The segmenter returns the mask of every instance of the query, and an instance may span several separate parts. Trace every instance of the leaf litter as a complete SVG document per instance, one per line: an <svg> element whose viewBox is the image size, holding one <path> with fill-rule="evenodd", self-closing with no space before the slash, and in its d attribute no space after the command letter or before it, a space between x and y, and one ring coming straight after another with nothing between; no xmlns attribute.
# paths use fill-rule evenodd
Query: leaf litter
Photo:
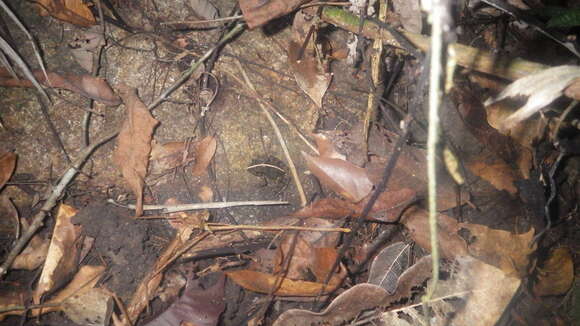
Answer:
<svg viewBox="0 0 580 326"><path fill-rule="evenodd" d="M380 64L390 73L392 61L405 60L405 67L381 101L367 140L350 137L327 137L332 134L357 135L369 88L365 63L370 55L362 43L355 47L363 61L359 68L349 66L326 45L348 48L343 24L328 19L329 8L310 7L307 1L240 1L241 13L252 30L220 46L217 56L208 52L239 19L237 9L216 1L188 1L178 12L173 4L158 5L155 9L102 2L107 40L99 76L82 75L69 68L70 59L60 58L64 68L34 75L56 100L47 117L56 121L66 149L76 158L97 147L81 148L79 134L94 144L119 132L114 150L106 144L69 171L82 171L54 201L49 195L63 164L49 149L33 161L30 154L45 140L32 131L38 125L23 125L19 105L10 102L2 118L2 133L10 138L0 154L0 185L9 239L16 241L46 222L45 232L35 234L6 272L10 278L16 268L43 270L26 290L18 279L2 290L0 306L8 324L26 311L27 299L46 307L29 309L28 317L69 319L78 324L113 325L290 325L364 323L413 326L425 318L425 306L434 325L493 325L507 309L517 320L540 321L518 305L524 299L515 292L522 284L533 301L565 296L574 286L574 244L553 248L541 235L566 238L558 226L544 230L546 221L572 218L578 176L572 172L576 111L561 111L559 97L575 98L576 66L555 67L517 81L492 99L500 102L483 110L483 93L456 75L460 105L469 97L477 104L459 109L465 124L452 124L445 146L452 149L463 181L457 186L438 158L438 242L442 255L439 267L442 277L430 302L421 305L421 296L431 284L431 246L426 207L427 185L423 119L418 115L405 142L383 189L385 166L398 150L393 146L402 133L400 125L413 101L419 65L399 48L388 47ZM310 200L307 205L298 206L293 186L257 185L248 168L261 157L281 157L268 125L253 110L259 100L281 120L282 132ZM80 66L92 69L94 49L104 42L72 25L87 26L101 23L96 11L84 2L41 1L57 22L76 30ZM143 211L143 205L162 203L173 206L199 201L218 204L241 200L284 200L291 204L282 208L226 208L167 213ZM426 27L416 2L396 2L387 23L403 27L411 40ZM55 210L56 223L27 218L35 208L31 201L51 203L45 210L70 208L67 221ZM257 86L259 96L228 81L240 71L228 59L241 63ZM171 83L183 76L175 68L201 60L207 72L176 86ZM191 15L207 21L199 31L181 31L164 22ZM87 111L94 115L88 124L65 103L76 105L78 95L99 102ZM377 245L370 257L351 259L352 239L363 246ZM0 83L5 86L32 87L32 82L15 78L7 69ZM514 114L505 97L530 96L523 108ZM203 102L203 91L218 81L222 88L212 103ZM522 209L513 215L497 198L503 196ZM135 211L109 206L104 202L135 203ZM444 121L456 121L452 110L442 110ZM115 108L103 109L102 105L115 106L125 102L125 111ZM499 45L487 31L483 41ZM30 179L33 164L44 167ZM302 141L316 141L316 151ZM14 246L2 244L3 255ZM550 103L552 109L533 115ZM283 21L280 31L269 30ZM388 237L387 226L397 230ZM154 48L154 56L143 54Z"/></svg>

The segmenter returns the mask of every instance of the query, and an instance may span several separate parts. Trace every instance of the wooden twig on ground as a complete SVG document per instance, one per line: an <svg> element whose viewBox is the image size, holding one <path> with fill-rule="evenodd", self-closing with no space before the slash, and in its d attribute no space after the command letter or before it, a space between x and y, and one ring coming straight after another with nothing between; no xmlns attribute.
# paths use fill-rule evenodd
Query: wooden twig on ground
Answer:
<svg viewBox="0 0 580 326"><path fill-rule="evenodd" d="M258 101L260 107L275 131L277 137L283 150L295 184L301 201L301 206L306 206L307 200L301 183L294 163L291 157L285 141L277 125L268 109L261 101ZM236 59L236 63L242 74L246 83L246 87L256 96L259 96L256 89L253 84L250 80L241 63Z"/></svg>
<svg viewBox="0 0 580 326"><path fill-rule="evenodd" d="M235 202L222 202L200 203L191 204L171 205L143 205L143 210L160 210L164 213L170 213L194 210L207 209L213 209L234 207L243 206L256 206L279 205L285 205L289 203L285 201L237 201ZM125 207L130 209L134 209L136 205L122 205L118 203L111 199L110 198L107 202L118 206Z"/></svg>
<svg viewBox="0 0 580 326"><path fill-rule="evenodd" d="M204 225L208 231L241 230L269 231L286 231L290 230L297 231L303 231L326 232L339 232L348 233L352 230L348 228L324 228L312 227L290 226L272 226L250 225L230 225L218 223L205 223Z"/></svg>
<svg viewBox="0 0 580 326"><path fill-rule="evenodd" d="M505 79L514 80L548 68L549 66L529 61L519 58L511 58L493 55L483 50L461 44L455 43L449 46L455 50L457 57L457 64L466 68L494 75ZM321 19L328 23L352 32L356 32L360 19L356 16L349 12L335 7L326 7L323 11ZM387 44L398 47L400 46L395 37L385 29L381 27L381 23L375 20L365 20L362 33L367 38L384 40ZM400 33L410 41L410 42L423 51L429 50L429 37L409 32L401 31Z"/></svg>
<svg viewBox="0 0 580 326"><path fill-rule="evenodd" d="M101 139L86 147L81 151L77 159L73 161L72 165L63 175L48 197L46 201L40 210L34 217L30 226L10 251L5 260L0 267L0 279L5 275L15 259L24 248L35 233L43 224L44 219L48 213L52 210L68 185L78 173L89 157L97 148L118 136L118 130L104 136ZM190 76L204 61L208 59L215 50L220 46L231 39L244 29L244 26L240 24L235 27L225 36L216 47L210 49L200 58L194 63L190 67L176 82L165 91L153 102L147 108L151 110L161 103L186 80L190 77Z"/></svg>

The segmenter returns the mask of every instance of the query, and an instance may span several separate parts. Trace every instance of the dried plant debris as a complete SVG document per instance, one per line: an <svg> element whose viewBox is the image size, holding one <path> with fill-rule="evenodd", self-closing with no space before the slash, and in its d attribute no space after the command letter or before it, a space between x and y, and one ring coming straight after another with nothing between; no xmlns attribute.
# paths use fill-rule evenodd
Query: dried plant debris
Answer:
<svg viewBox="0 0 580 326"><path fill-rule="evenodd" d="M397 281L404 270L406 270L410 262L410 245L402 242L397 242L383 249L372 261L369 276L368 282L383 287L387 292L390 295L394 294L396 289Z"/></svg>
<svg viewBox="0 0 580 326"><path fill-rule="evenodd" d="M121 103L120 99L111 88L105 79L88 75L59 74L52 72L47 72L49 82L42 71L34 71L33 74L40 83L44 86L49 87L66 89L81 95L110 106L115 106ZM32 82L28 80L16 79L12 78L6 69L0 69L0 86L17 87L33 87Z"/></svg>
<svg viewBox="0 0 580 326"><path fill-rule="evenodd" d="M332 75L329 71L329 62L323 56L321 50L316 42L316 25L317 19L308 15L302 11L298 11L294 18L292 38L288 47L288 62L293 73L296 81L300 88L316 103L318 107L322 107L322 100L329 86L332 79Z"/></svg>
<svg viewBox="0 0 580 326"><path fill-rule="evenodd" d="M146 175L151 149L151 143L154 130L159 122L155 120L143 102L137 97L137 90L124 86L121 91L126 107L126 117L117 140L117 147L113 156L113 161L121 171L125 180L135 195L136 199L136 216L141 216L143 213L143 194L144 180Z"/></svg>
<svg viewBox="0 0 580 326"><path fill-rule="evenodd" d="M5 152L0 154L0 188L1 190L6 183L11 177L16 167L16 163L17 155L12 152Z"/></svg>
<svg viewBox="0 0 580 326"><path fill-rule="evenodd" d="M96 20L88 6L83 0L40 0L36 2L39 13L41 16L45 16L49 15L57 19L76 25L84 27L89 27L96 24Z"/></svg>
<svg viewBox="0 0 580 326"><path fill-rule="evenodd" d="M566 294L572 285L574 280L574 264L571 253L569 248L563 247L552 249L549 256L537 269L538 280L533 289L535 294L540 296L559 295Z"/></svg>
<svg viewBox="0 0 580 326"><path fill-rule="evenodd" d="M449 279L439 281L432 299L428 303L430 310L430 325L495 325L518 288L521 282L518 278L506 276L501 270L470 257L458 258L455 270ZM412 325L418 325L424 318L421 305L414 304L387 312L382 315L380 325L388 326L393 325L400 325L399 320Z"/></svg>
<svg viewBox="0 0 580 326"><path fill-rule="evenodd" d="M501 129L510 129L548 105L563 94L567 87L571 85L574 80L580 76L580 66L565 65L551 68L545 70L517 80L504 89L498 96L488 99L485 103L486 106L494 103L508 97L513 97L522 96L529 97L525 105L506 118L501 125Z"/></svg>
<svg viewBox="0 0 580 326"><path fill-rule="evenodd" d="M203 20L211 20L216 19L220 17L218 10L210 1L206 0L189 0L189 4L197 16ZM208 23L207 27L208 26L215 26L215 24Z"/></svg>
<svg viewBox="0 0 580 326"><path fill-rule="evenodd" d="M268 1L260 0L240 0L239 3L241 9L248 27L252 29L263 25L269 21L287 14L291 12L307 1L308 0L272 0Z"/></svg>
<svg viewBox="0 0 580 326"><path fill-rule="evenodd" d="M99 27L93 26L79 36L74 38L74 40L68 44L71 53L78 64L87 72L92 73L95 54L101 47L105 45L105 41L102 33Z"/></svg>
<svg viewBox="0 0 580 326"><path fill-rule="evenodd" d="M217 325L219 318L225 307L224 289L225 283L225 276L220 273L216 283L208 288L202 287L199 279L195 280L190 280L181 297L176 301L164 312L152 321L146 324L146 326L169 326L182 325L186 323L199 326L213 326Z"/></svg>
<svg viewBox="0 0 580 326"><path fill-rule="evenodd" d="M393 295L389 295L384 288L374 284L366 283L358 284L344 292L334 299L329 306L320 313L312 312L307 310L291 309L280 315L273 325L278 326L325 325L341 325L345 322L352 320L362 312L379 307L387 307L400 300L406 298L412 298L416 291L430 275L431 271L430 266L430 255L422 258L414 265L403 273L399 278L395 293Z"/></svg>

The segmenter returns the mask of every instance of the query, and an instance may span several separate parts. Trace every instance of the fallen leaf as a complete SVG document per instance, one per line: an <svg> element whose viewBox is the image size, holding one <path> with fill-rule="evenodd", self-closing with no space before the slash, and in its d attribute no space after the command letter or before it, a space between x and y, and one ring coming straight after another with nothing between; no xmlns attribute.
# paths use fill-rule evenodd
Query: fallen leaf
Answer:
<svg viewBox="0 0 580 326"><path fill-rule="evenodd" d="M104 289L96 288L92 288L79 294L73 295L65 300L62 305L62 310L67 317L76 324L84 326L104 326L109 325L109 323L113 307L113 299L110 293Z"/></svg>
<svg viewBox="0 0 580 326"><path fill-rule="evenodd" d="M346 156L338 152L335 147L331 140L325 135L321 133L317 133L312 135L315 140L316 144L320 157L332 158L333 159L346 160Z"/></svg>
<svg viewBox="0 0 580 326"><path fill-rule="evenodd" d="M224 286L225 288L225 276L219 272L219 277L216 283L211 287L204 289L198 280L190 280L181 297L170 306L167 310L150 322L145 326L172 326L181 325L184 323L189 323L196 326L213 326L217 325L219 318L225 307Z"/></svg>
<svg viewBox="0 0 580 326"><path fill-rule="evenodd" d="M95 77L85 74L81 75L65 74L60 74L53 72L47 72L50 82L46 82L46 77L42 71L34 71L33 74L40 84L46 87L50 87L66 89L81 95L110 106L115 106L121 103L120 99L111 88L105 79L99 77ZM29 80L12 78L5 69L0 68L0 86L13 87L33 87L33 85Z"/></svg>
<svg viewBox="0 0 580 326"><path fill-rule="evenodd" d="M518 278L506 276L501 270L470 257L459 257L456 270L450 273L450 278L445 280L440 279L429 303L430 311L429 317L432 325L472 325L483 326L496 324L517 290L521 282ZM421 314L422 310L415 310L415 304L384 313L382 321L379 325L386 326L399 325L400 317L404 316L407 321L411 321L411 325L419 325L425 316Z"/></svg>
<svg viewBox="0 0 580 326"><path fill-rule="evenodd" d="M65 204L61 204L58 210L55 224L46 259L36 288L33 294L33 299L36 304L39 304L43 295L56 288L61 286L72 275L76 272L77 265L82 243L78 241L82 228L81 226L75 226L71 221L78 211L74 208Z"/></svg>
<svg viewBox="0 0 580 326"><path fill-rule="evenodd" d="M358 209L356 205L340 199L332 198L324 198L315 201L309 205L292 214L297 217L325 218L336 219L342 219L355 214Z"/></svg>
<svg viewBox="0 0 580 326"><path fill-rule="evenodd" d="M0 189L2 189L6 183L10 178L15 170L16 164L16 159L17 157L15 153L9 152L5 152L0 154Z"/></svg>
<svg viewBox="0 0 580 326"><path fill-rule="evenodd" d="M516 170L498 157L493 157L484 153L483 155L470 157L468 161L465 164L468 169L474 174L493 185L497 189L506 191L512 195L516 195L518 191L515 182L520 179L520 178Z"/></svg>
<svg viewBox="0 0 580 326"><path fill-rule="evenodd" d="M348 199L354 202L358 202L368 195L372 189L373 185L368 176L366 170L346 161L337 159L321 157L314 157L302 152L310 171L319 179L321 183Z"/></svg>
<svg viewBox="0 0 580 326"><path fill-rule="evenodd" d="M184 228L177 232L174 238L167 246L159 257L156 263L141 281L133 294L128 306L127 307L127 313L130 320L136 320L144 309L148 306L150 301L155 297L160 284L163 278L163 273L168 264L175 258L177 254L181 254L183 248L191 236L192 230L187 228Z"/></svg>
<svg viewBox="0 0 580 326"><path fill-rule="evenodd" d="M135 195L136 199L136 210L135 214L137 217L143 215L143 193L144 179L146 175L151 149L151 142L154 130L159 122L155 120L145 105L138 97L135 89L124 86L121 91L123 100L125 103L127 113L117 141L117 147L113 155L113 161L121 171L125 180Z"/></svg>
<svg viewBox="0 0 580 326"><path fill-rule="evenodd" d="M401 188L403 189L385 191L380 194L368 215L366 219L385 222L395 222L399 220L399 218L405 209L409 208L410 205L417 200L417 196L414 190L407 188ZM359 217L370 199L370 195L357 204L358 207L357 214Z"/></svg>
<svg viewBox="0 0 580 326"><path fill-rule="evenodd" d="M438 241L441 255L446 258L451 259L463 256L469 255L468 249L465 240L459 236L457 232L461 229L461 225L454 219L444 214L438 214L437 218L438 230ZM419 246L429 251L431 250L430 239L430 231L428 220L428 212L424 210L416 208L410 208L404 215L401 221L408 230L411 237Z"/></svg>
<svg viewBox="0 0 580 326"><path fill-rule="evenodd" d="M538 280L536 284L533 285L534 293L539 296L562 295L567 293L574 281L574 263L569 248L563 247L552 249L547 260L542 263L538 268Z"/></svg>
<svg viewBox="0 0 580 326"><path fill-rule="evenodd" d="M331 282L325 287L323 283L295 280L284 278L283 277L278 288L272 293L277 296L293 296L297 297L316 296L320 293L325 294L331 293L339 287L342 283L335 283ZM257 271L247 270L240 270L236 271L230 271L226 272L227 276L231 278L237 284L248 290L260 293L269 294L272 292L273 287L277 284L278 276L271 274ZM322 293L320 291L324 289Z"/></svg>
<svg viewBox="0 0 580 326"><path fill-rule="evenodd" d="M422 258L414 265L402 274L398 281L397 289L395 294L391 296L381 287L373 284L365 283L355 285L335 298L328 307L319 313L298 309L290 309L280 315L273 325L278 326L326 325L328 326L337 325L342 325L346 322L351 320L357 316L362 312L381 306L388 306L403 299L412 297L414 289L423 283L430 275L430 255Z"/></svg>
<svg viewBox="0 0 580 326"><path fill-rule="evenodd" d="M190 6L198 17L204 20L211 20L216 19L220 17L219 13L217 9L210 1L206 0L190 0L189 2ZM220 23L209 23L204 26L215 26Z"/></svg>
<svg viewBox="0 0 580 326"><path fill-rule="evenodd" d="M49 15L57 19L79 26L88 27L96 24L96 21L91 11L87 5L83 0L38 0L36 3L40 15L45 16Z"/></svg>
<svg viewBox="0 0 580 326"><path fill-rule="evenodd" d="M530 117L562 95L564 91L575 79L580 77L580 66L564 65L546 69L537 73L521 78L517 80L508 86L496 97L488 99L485 103L486 106L490 105L503 99L509 97L524 96L529 97L525 105L509 116L502 122L500 129L510 129L522 121Z"/></svg>
<svg viewBox="0 0 580 326"><path fill-rule="evenodd" d="M34 318L38 315L60 310L63 308L59 305L65 300L73 295L80 295L91 290L97 283L105 270L105 266L99 266L83 265L67 285L55 295L45 302L47 305L42 308L31 309L31 314Z"/></svg>
<svg viewBox="0 0 580 326"><path fill-rule="evenodd" d="M397 242L383 249L372 261L369 274L368 283L377 285L385 289L390 296L395 293L398 280L403 271L406 270L410 262L410 245L402 242Z"/></svg>
<svg viewBox="0 0 580 326"><path fill-rule="evenodd" d="M194 177L199 176L206 172L208 166L213 158L217 148L217 142L215 138L211 136L208 136L203 139L195 144L195 163L192 169L192 174Z"/></svg>
<svg viewBox="0 0 580 326"><path fill-rule="evenodd" d="M177 212L168 214L167 219L170 225L179 232L191 232L195 229L201 228L205 222L209 219L209 212L206 210L199 210L197 211ZM165 205L178 205L182 203L173 198L169 198L165 203Z"/></svg>
<svg viewBox="0 0 580 326"><path fill-rule="evenodd" d="M244 19L249 28L252 29L261 26L271 20L285 15L295 10L302 4L308 0L276 0L264 2L263 0L240 0L239 5L244 17Z"/></svg>
<svg viewBox="0 0 580 326"><path fill-rule="evenodd" d="M68 44L71 53L76 62L87 72L92 73L95 53L98 49L104 45L105 41L99 27L93 26L88 30L83 32L81 36L76 38Z"/></svg>
<svg viewBox="0 0 580 326"><path fill-rule="evenodd" d="M537 248L536 244L530 247L531 242L534 236L534 228L530 229L527 233L519 234L514 234L507 231L492 229L486 226L474 224L462 223L458 223L459 226L469 231L469 243L468 250L470 255L484 262L500 269L508 276L512 276L525 277L528 273L529 257Z"/></svg>
<svg viewBox="0 0 580 326"><path fill-rule="evenodd" d="M35 234L24 249L15 259L11 266L12 269L36 270L45 260L47 255L50 240L42 237L38 234ZM20 222L22 231L17 232L16 238L19 238L21 233L25 232L28 228L29 224L26 219L18 217L18 211L10 199L1 195L0 200L0 215L10 220L14 220L15 224Z"/></svg>
<svg viewBox="0 0 580 326"><path fill-rule="evenodd" d="M308 53L304 53L301 59L299 55L301 45L293 41L290 41L288 51L288 63L298 85L312 100L318 107L322 107L322 100L329 86L332 79L332 75L329 71L328 65L324 63L320 64L319 60L314 56Z"/></svg>

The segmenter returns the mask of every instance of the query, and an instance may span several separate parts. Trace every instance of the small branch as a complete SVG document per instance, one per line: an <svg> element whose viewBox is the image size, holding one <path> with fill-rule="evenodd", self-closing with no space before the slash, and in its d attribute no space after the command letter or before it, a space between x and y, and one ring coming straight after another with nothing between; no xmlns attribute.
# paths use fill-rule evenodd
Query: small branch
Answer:
<svg viewBox="0 0 580 326"><path fill-rule="evenodd" d="M328 232L339 232L348 233L352 230L348 228L320 228L312 227L290 226L271 226L237 225L229 225L217 223L205 223L204 225L206 226L208 231L240 230L247 230L270 231L284 231L288 230L303 231Z"/></svg>
<svg viewBox="0 0 580 326"><path fill-rule="evenodd" d="M160 210L164 213L170 213L194 210L207 209L214 209L234 207L243 206L256 206L279 205L287 205L289 202L281 201L238 201L234 202L222 202L200 203L191 204L173 205L143 205L143 210ZM135 209L135 205L122 205L118 203L111 199L108 199L107 202L118 206L131 209Z"/></svg>
<svg viewBox="0 0 580 326"><path fill-rule="evenodd" d="M187 21L176 21L162 22L161 25L166 25L185 24L192 25L209 23L218 22L222 22L235 20L244 18L243 17L243 15L236 15L234 16L221 18L208 20Z"/></svg>
<svg viewBox="0 0 580 326"><path fill-rule="evenodd" d="M307 200L294 163L291 157L285 141L277 125L269 111L264 104L260 101L258 101L260 107L263 111L274 130L282 148L284 153L293 178L295 184L301 201L301 206L306 206ZM255 96L258 96L258 93L255 88L253 84L250 80L245 70L239 60L235 60L238 67L242 73L246 83L246 87L250 89Z"/></svg>

